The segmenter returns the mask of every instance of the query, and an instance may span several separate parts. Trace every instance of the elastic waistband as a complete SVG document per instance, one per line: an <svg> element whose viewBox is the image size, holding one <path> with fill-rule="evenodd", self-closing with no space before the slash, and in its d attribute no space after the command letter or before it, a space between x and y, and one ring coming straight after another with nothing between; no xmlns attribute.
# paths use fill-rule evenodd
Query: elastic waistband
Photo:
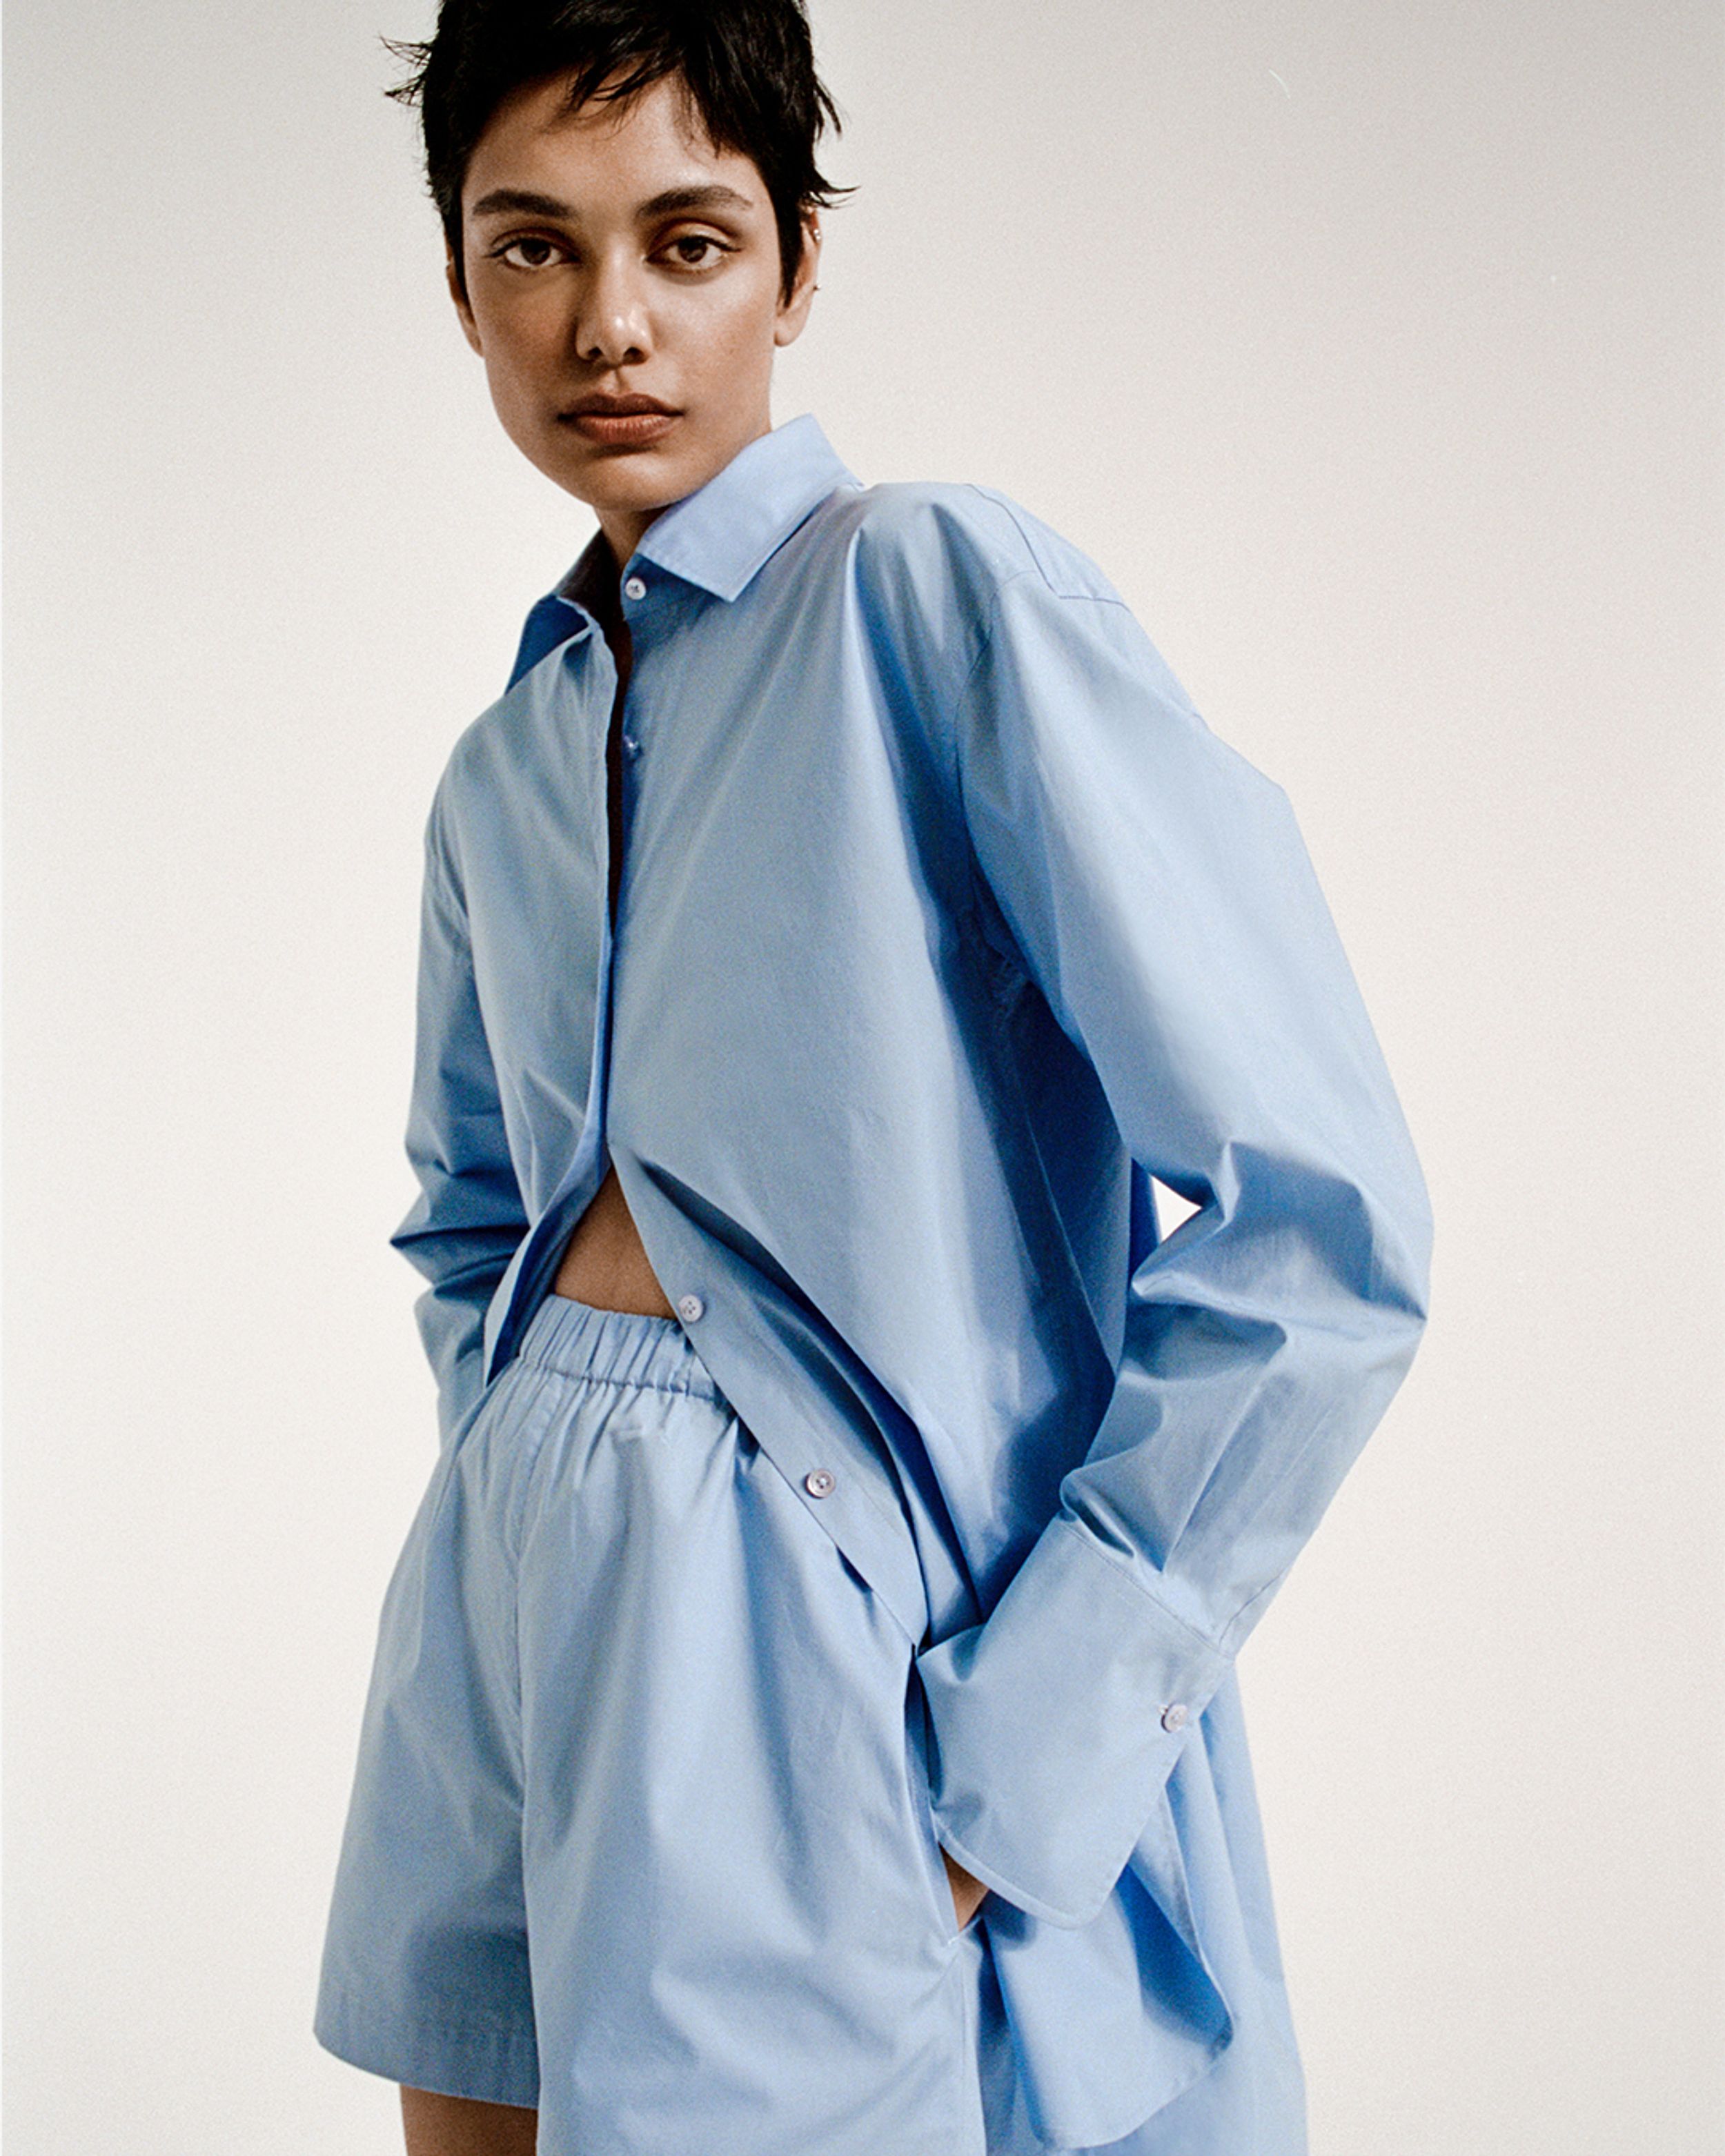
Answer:
<svg viewBox="0 0 1725 2156"><path fill-rule="evenodd" d="M691 1394L724 1404L724 1396L675 1319L657 1315L605 1309L550 1292L540 1302L522 1337L516 1359L575 1378Z"/></svg>

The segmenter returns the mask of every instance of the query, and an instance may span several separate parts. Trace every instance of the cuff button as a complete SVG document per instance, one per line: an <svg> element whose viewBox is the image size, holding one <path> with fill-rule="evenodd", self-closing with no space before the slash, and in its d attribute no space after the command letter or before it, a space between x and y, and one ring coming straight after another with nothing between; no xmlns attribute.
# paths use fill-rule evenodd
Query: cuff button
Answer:
<svg viewBox="0 0 1725 2156"><path fill-rule="evenodd" d="M1185 1704L1178 1702L1167 1706L1161 1716L1161 1725L1165 1731L1174 1732L1184 1727L1189 1718L1189 1709Z"/></svg>

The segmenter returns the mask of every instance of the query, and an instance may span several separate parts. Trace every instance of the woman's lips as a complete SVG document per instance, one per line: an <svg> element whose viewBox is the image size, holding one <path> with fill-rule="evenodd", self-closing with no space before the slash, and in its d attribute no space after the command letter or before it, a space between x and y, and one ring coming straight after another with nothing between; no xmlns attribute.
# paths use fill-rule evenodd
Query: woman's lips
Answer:
<svg viewBox="0 0 1725 2156"><path fill-rule="evenodd" d="M658 440L675 425L681 414L668 412L646 412L615 415L586 411L570 415L570 423L588 439L601 444L621 447L643 446Z"/></svg>

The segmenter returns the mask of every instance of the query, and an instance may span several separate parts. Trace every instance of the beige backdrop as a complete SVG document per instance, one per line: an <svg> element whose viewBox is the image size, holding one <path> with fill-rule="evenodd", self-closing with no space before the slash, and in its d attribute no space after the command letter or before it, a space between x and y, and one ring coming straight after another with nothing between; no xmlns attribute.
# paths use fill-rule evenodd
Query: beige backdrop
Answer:
<svg viewBox="0 0 1725 2156"><path fill-rule="evenodd" d="M823 290L774 416L811 408L865 479L973 478L1005 488L1092 552L1137 609L1212 726L1288 788L1403 1091L1439 1224L1435 1321L1411 1378L1241 1660L1296 2020L1312 2087L1314 2156L1716 2156L1720 2133L1720 12L1645 0L814 0L819 54L850 122L829 168L860 192L830 216ZM436 1440L409 1306L417 1283L385 1240L413 1194L400 1144L408 1079L420 825L455 732L500 691L526 605L574 558L588 516L509 446L440 284L440 240L377 33L421 33L428 0L16 0L8 19L11 302L9 2098L16 2156L305 2156L394 2146L390 2087L327 2059L308 2033L376 1609Z"/></svg>

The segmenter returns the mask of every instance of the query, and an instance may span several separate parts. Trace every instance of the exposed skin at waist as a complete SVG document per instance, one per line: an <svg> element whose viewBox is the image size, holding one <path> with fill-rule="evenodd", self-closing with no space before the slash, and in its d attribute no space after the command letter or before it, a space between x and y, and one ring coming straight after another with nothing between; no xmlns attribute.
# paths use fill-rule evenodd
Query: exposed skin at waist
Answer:
<svg viewBox="0 0 1725 2156"><path fill-rule="evenodd" d="M668 1317L676 1315L649 1263L613 1163L565 1245L552 1285L552 1292L597 1307Z"/></svg>

